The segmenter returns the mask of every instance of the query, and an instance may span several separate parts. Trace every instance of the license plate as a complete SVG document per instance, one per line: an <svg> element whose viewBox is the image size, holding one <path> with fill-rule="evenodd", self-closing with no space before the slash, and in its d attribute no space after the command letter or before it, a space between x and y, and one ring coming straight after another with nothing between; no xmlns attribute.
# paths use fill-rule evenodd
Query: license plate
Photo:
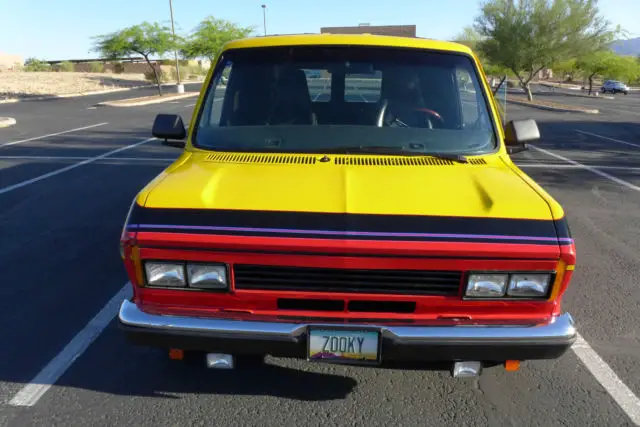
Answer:
<svg viewBox="0 0 640 427"><path fill-rule="evenodd" d="M378 363L380 356L380 336L378 331L371 331L340 329L309 329L308 340L308 359L312 361L318 361L342 363L360 363L364 364L371 363Z"/></svg>

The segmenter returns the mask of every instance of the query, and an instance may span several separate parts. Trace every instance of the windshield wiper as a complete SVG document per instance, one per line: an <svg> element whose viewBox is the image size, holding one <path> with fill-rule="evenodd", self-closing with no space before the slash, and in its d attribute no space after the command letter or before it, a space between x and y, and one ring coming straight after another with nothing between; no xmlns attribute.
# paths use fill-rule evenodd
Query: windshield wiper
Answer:
<svg viewBox="0 0 640 427"><path fill-rule="evenodd" d="M454 161L454 162L463 163L469 163L469 162L466 156L460 154L442 153L423 153L422 155L428 156L440 159Z"/></svg>
<svg viewBox="0 0 640 427"><path fill-rule="evenodd" d="M342 154L367 153L389 155L423 156L433 157L439 159L448 160L460 163L468 163L466 156L458 154L442 153L428 153L416 151L411 151L399 146L365 145L361 145L357 146L343 146L307 151L308 152L327 153L325 154L337 153Z"/></svg>

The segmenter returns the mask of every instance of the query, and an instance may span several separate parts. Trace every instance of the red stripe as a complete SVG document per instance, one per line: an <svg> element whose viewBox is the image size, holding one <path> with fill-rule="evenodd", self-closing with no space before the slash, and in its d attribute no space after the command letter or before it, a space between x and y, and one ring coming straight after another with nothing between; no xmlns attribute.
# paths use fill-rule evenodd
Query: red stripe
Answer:
<svg viewBox="0 0 640 427"><path fill-rule="evenodd" d="M556 268L557 260L510 260L498 259L492 260L451 258L447 259L401 258L353 257L345 256L286 254L262 254L258 253L193 251L181 249L171 249L141 248L141 255L142 259L155 259L218 262L230 264L248 264L332 268L361 269L440 270L460 271L475 270L543 270L552 271Z"/></svg>
<svg viewBox="0 0 640 427"><path fill-rule="evenodd" d="M139 232L136 237L141 246L160 246L211 249L226 249L295 252L351 253L394 256L392 255L459 257L529 258L539 259L559 259L560 251L557 245L518 244L506 243L437 242L393 241L360 240L265 237L237 236L179 233Z"/></svg>
<svg viewBox="0 0 640 427"><path fill-rule="evenodd" d="M142 259L173 259L253 264L334 268L450 270L458 271L481 270L555 270L562 250L562 258L570 265L575 261L575 249L573 245L560 248L554 245L439 242L423 242L257 237L142 232L135 235L136 244L142 246L140 253ZM190 291L148 289L134 286L134 299L146 309L175 314L199 313L208 316L226 309L245 315L279 316L286 315L351 318L411 319L421 321L442 321L446 318L458 317L484 321L542 321L554 313L560 313L560 300L532 302L520 301L464 301L459 297L448 297L364 294L349 294L302 292L237 291L230 294ZM412 314L380 314L339 312L332 314L325 312L284 312L277 309L277 299L283 297L309 299L365 299L375 301L416 301L416 312ZM562 284L561 295L567 287L571 274L567 273ZM128 265L128 273L135 284L132 268ZM472 259L484 257L496 259Z"/></svg>

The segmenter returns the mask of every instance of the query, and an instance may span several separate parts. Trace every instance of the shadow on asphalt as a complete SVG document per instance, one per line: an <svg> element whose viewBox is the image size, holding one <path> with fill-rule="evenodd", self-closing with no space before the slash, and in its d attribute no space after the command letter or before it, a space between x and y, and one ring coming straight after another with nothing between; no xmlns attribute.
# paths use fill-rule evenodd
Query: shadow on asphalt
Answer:
<svg viewBox="0 0 640 427"><path fill-rule="evenodd" d="M171 361L164 350L133 346L127 342L113 321L104 333L56 384L57 386L77 388L115 395L127 396L160 397L171 399L180 399L190 395L270 396L301 401L326 401L343 399L355 389L358 383L355 379L335 372L318 372L275 365L268 362L262 363L255 362L240 364L233 370L216 370L205 368L204 356L197 360ZM13 374L9 378L5 375L2 379L17 382Z"/></svg>
<svg viewBox="0 0 640 427"><path fill-rule="evenodd" d="M57 386L83 389L114 395L152 397L162 397L170 399L180 399L190 395L267 396L302 401L319 401L342 400L354 391L359 382L350 375L359 376L358 372L365 370L384 370L400 368L404 370L429 371L450 371L451 364L398 364L379 367L349 367L309 362L303 360L267 358L264 363L253 361L239 362L234 370L215 370L206 368L204 355L181 361L171 361L166 350L134 346L129 343L113 321L101 336L58 382ZM111 371L110 375L103 374Z"/></svg>

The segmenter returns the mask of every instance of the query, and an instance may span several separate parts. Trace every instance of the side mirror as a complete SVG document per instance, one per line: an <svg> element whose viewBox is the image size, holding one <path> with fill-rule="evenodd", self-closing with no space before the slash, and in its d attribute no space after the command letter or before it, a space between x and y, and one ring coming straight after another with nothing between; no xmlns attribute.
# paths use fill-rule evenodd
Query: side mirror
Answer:
<svg viewBox="0 0 640 427"><path fill-rule="evenodd" d="M184 140L186 137L186 131L182 119L179 115L171 114L158 114L154 121L152 129L152 135L157 138L164 139L163 144L169 146L177 148L184 148L186 144Z"/></svg>
<svg viewBox="0 0 640 427"><path fill-rule="evenodd" d="M509 154L513 154L527 150L527 143L539 140L540 138L540 133L536 121L532 119L525 120L520 120L510 121L505 128L505 143Z"/></svg>

